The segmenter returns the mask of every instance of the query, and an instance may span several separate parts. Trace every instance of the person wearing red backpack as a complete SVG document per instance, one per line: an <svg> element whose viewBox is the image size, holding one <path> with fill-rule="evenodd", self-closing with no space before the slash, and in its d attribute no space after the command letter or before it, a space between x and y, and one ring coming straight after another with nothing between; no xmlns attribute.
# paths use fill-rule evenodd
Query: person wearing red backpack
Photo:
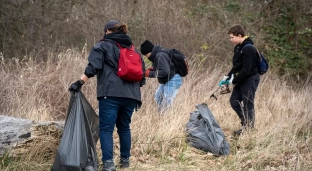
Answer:
<svg viewBox="0 0 312 171"><path fill-rule="evenodd" d="M88 79L97 75L97 98L99 102L99 114L100 140L102 153L103 171L114 171L116 170L113 158L113 139L112 135L114 130L114 126L116 125L118 136L119 134L120 146L120 159L119 164L120 168L125 168L129 167L129 162L131 143L131 136L130 127L131 119L134 109L139 108L141 104L141 94L140 89L145 83L145 78L143 74L145 70L144 60L137 50L134 51L139 54L142 68L142 79L139 81L132 81L126 80L118 76L117 73L119 69L118 61L121 49L124 48L133 49L133 44L130 38L127 34L127 25L121 23L115 20L109 20L104 27L104 38L93 47L88 58L88 64L85 69L84 73L79 80L73 83L69 88L70 91L78 92Z"/></svg>
<svg viewBox="0 0 312 171"><path fill-rule="evenodd" d="M242 127L238 130L234 131L234 135L240 135L244 130L254 128L255 117L254 104L255 93L257 89L258 85L260 81L260 76L258 72L257 66L258 54L257 50L253 46L249 46L243 47L247 44L254 44L250 37L245 36L245 31L243 26L237 24L231 27L228 32L231 42L235 45L234 50L234 54L232 62L233 64L232 68L228 74L221 80L219 84L220 86L232 84L234 85L232 93L230 98L230 102L231 106L238 116L240 118Z"/></svg>
<svg viewBox="0 0 312 171"><path fill-rule="evenodd" d="M175 67L170 55L169 50L157 45L152 44L149 40L145 40L141 45L141 53L147 57L152 63L152 68L145 71L145 77L156 78L160 84L154 96L158 107L158 113L162 113L171 106L174 99L178 91L182 84L182 78L180 74L176 72Z"/></svg>

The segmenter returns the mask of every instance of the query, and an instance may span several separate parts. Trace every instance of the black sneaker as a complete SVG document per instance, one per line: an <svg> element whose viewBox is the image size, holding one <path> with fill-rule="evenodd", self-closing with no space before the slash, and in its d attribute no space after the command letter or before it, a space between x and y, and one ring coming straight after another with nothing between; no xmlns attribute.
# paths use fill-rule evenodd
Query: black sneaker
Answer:
<svg viewBox="0 0 312 171"><path fill-rule="evenodd" d="M234 136L239 136L246 131L248 127L244 126L243 126L238 130L234 131Z"/></svg>
<svg viewBox="0 0 312 171"><path fill-rule="evenodd" d="M243 132L243 128L240 129L235 131L234 132L234 136L240 136Z"/></svg>
<svg viewBox="0 0 312 171"><path fill-rule="evenodd" d="M121 158L120 161L119 166L121 169L126 168L128 168L130 164L129 163L129 158Z"/></svg>
<svg viewBox="0 0 312 171"><path fill-rule="evenodd" d="M114 166L114 161L112 160L107 160L103 162L103 167L102 171L116 171L115 164Z"/></svg>

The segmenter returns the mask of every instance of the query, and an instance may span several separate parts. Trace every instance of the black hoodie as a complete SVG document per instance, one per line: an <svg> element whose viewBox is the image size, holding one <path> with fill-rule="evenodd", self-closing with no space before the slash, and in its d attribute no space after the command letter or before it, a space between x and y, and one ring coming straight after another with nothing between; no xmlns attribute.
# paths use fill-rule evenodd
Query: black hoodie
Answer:
<svg viewBox="0 0 312 171"><path fill-rule="evenodd" d="M130 47L132 44L130 37L126 34L119 32L105 35L103 39L94 46L89 55L88 60L89 62L85 70L85 74L90 78L97 74L97 98L106 97L116 97L129 98L141 101L140 85L141 86L145 84L145 78L143 78L141 82L131 82L124 80L117 76L117 69L120 49L114 42L118 42L121 46L126 47ZM143 59L141 55L142 65L142 69L144 73L145 70L145 65Z"/></svg>
<svg viewBox="0 0 312 171"><path fill-rule="evenodd" d="M258 54L255 48L251 46L246 46L243 50L244 45L247 44L254 44L252 40L248 36L242 43L235 46L234 51L233 62L233 66L231 70L228 74L229 77L231 77L231 74L234 74L234 78L232 82L234 84L238 84L244 81L245 79L255 75L258 73L257 66L256 64L258 59Z"/></svg>

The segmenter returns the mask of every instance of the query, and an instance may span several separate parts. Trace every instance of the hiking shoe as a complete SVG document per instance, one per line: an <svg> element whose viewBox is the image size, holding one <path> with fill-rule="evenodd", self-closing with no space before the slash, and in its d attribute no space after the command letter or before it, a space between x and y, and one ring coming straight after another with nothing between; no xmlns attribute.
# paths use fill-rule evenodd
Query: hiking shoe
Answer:
<svg viewBox="0 0 312 171"><path fill-rule="evenodd" d="M120 158L119 166L121 169L126 168L128 168L130 164L129 163L129 158Z"/></svg>
<svg viewBox="0 0 312 171"><path fill-rule="evenodd" d="M234 136L239 136L246 131L248 127L244 126L243 126L238 130L234 131Z"/></svg>
<svg viewBox="0 0 312 171"><path fill-rule="evenodd" d="M234 136L240 136L243 132L243 128L240 129L235 131L234 132Z"/></svg>
<svg viewBox="0 0 312 171"><path fill-rule="evenodd" d="M107 160L103 162L103 167L102 171L116 171L115 164L114 166L114 161L112 160Z"/></svg>

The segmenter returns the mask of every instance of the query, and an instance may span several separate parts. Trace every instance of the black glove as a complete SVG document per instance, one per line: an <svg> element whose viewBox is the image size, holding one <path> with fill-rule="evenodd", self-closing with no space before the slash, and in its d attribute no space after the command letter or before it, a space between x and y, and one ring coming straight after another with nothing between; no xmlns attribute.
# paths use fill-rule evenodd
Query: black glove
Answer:
<svg viewBox="0 0 312 171"><path fill-rule="evenodd" d="M79 80L74 83L70 85L72 86L69 87L69 91L79 92L81 88L84 83L83 80Z"/></svg>

